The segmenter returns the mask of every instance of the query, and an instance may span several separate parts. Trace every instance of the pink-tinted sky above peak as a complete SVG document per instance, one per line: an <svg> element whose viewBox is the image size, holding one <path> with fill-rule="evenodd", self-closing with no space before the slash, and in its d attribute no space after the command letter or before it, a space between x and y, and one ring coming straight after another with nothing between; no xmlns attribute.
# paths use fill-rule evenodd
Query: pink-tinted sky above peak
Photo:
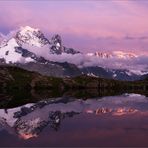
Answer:
<svg viewBox="0 0 148 148"><path fill-rule="evenodd" d="M85 51L110 50L124 50L131 51L139 53L144 53L148 54L148 1L144 0L97 0L59 0L53 0L49 1L45 0L6 0L0 0L0 32L6 34L10 31L16 29L21 26L25 26L27 25L32 27L41 29L46 35L50 37L54 34L57 33L61 35L66 46L76 48L81 51Z"/></svg>

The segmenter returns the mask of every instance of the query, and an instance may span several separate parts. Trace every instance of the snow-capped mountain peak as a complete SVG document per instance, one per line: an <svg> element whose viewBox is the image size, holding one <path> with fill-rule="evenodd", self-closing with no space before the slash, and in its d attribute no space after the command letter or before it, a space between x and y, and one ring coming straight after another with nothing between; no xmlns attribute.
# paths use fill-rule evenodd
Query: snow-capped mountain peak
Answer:
<svg viewBox="0 0 148 148"><path fill-rule="evenodd" d="M18 43L18 44L22 45L23 44L27 44L32 46L41 47L42 47L50 42L48 41L47 37L46 39L43 33L38 29L35 29L28 26L24 27L21 27L19 31L17 32L15 37Z"/></svg>
<svg viewBox="0 0 148 148"><path fill-rule="evenodd" d="M38 29L39 28L35 29L29 26L24 26L26 27L20 27L22 35L24 33L25 34L27 32L32 32L32 34L35 30L36 32L40 30Z"/></svg>
<svg viewBox="0 0 148 148"><path fill-rule="evenodd" d="M16 49L13 47L18 47L19 46L14 38L13 38L7 42L7 46L4 46L4 47L0 49L0 58L4 58L6 62L6 63L13 62L18 62L16 60L20 59L21 57L21 55L17 54L14 50Z"/></svg>
<svg viewBox="0 0 148 148"><path fill-rule="evenodd" d="M8 41L7 41L6 45L5 45L1 48L0 46L0 59L4 59L6 63L11 63L24 62L22 63L33 61L35 61L29 57L26 58L22 56L22 53L21 55L18 51L17 53L17 47L18 49L19 45L15 39L13 38L11 39Z"/></svg>
<svg viewBox="0 0 148 148"><path fill-rule="evenodd" d="M65 48L67 47L63 46L61 36L57 34L52 37L50 41L45 37L45 36L39 29L33 28L29 26L24 26L26 27L20 27L20 29L18 29L9 33L4 40L0 42L0 53L4 53L2 54L0 54L1 58L2 58L9 63L7 60L5 60L6 56L8 57L9 54L5 55L6 51L5 50L9 48L9 50L12 50L12 52L16 52L16 47L22 48L28 50L26 51L32 52L36 54L35 50L32 49L35 49L39 51L40 49L42 52L43 48L44 50L48 50L49 54L56 54L58 55L64 53L68 54L72 54L81 53L71 48ZM16 46L12 46L11 43L10 45L12 39L17 45ZM16 54L20 54L21 55L20 53L16 53ZM15 62L10 61L13 63ZM41 56L43 55L38 55ZM1 39L1 35L0 37Z"/></svg>
<svg viewBox="0 0 148 148"><path fill-rule="evenodd" d="M4 41L0 43L0 59L2 63L14 63L12 64L18 63L25 64L23 63L36 62L41 60L39 59L45 59L40 61L48 62L42 54L38 54L39 50L44 50L44 52L51 54L60 54L64 53L68 54L72 54L79 53L73 49L64 47L62 44L62 40L60 36L56 34L51 39L49 43L49 41L39 29L35 29L28 26L24 27L22 27L18 30L14 31L7 36L5 40L2 40Z"/></svg>

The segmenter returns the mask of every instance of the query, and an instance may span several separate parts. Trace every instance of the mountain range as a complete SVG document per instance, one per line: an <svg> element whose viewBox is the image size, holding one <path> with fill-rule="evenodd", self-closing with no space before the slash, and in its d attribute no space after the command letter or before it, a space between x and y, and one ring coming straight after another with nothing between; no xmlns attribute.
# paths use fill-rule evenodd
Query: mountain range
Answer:
<svg viewBox="0 0 148 148"><path fill-rule="evenodd" d="M100 65L77 65L69 58L73 57L74 60L77 61L77 56L85 56L87 60L87 58L92 57L92 59L98 58L99 59L111 59L115 58L121 60L119 59L129 60L133 58L137 58L137 55L132 53L126 53L119 51L115 51L111 53L98 52L92 53L86 53L86 54L72 48L65 47L63 44L62 39L58 34L54 35L51 39L48 39L39 29L35 29L28 26L22 27L8 36L4 36L0 33L0 65L14 65L26 69L30 71L35 71L41 74L49 76L63 77L67 77L76 76L84 74L89 75L96 77L101 77L120 80L135 80L140 79L142 75L148 74L148 71L141 71L137 73L125 68L123 69L117 68L107 67ZM61 57L65 57L70 59L68 61L60 61ZM51 59L55 56L56 60Z"/></svg>

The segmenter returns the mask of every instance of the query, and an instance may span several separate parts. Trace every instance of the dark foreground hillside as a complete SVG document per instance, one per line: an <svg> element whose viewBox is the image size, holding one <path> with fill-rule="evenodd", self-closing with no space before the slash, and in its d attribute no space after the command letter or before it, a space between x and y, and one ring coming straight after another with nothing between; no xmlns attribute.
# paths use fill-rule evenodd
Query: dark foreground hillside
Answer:
<svg viewBox="0 0 148 148"><path fill-rule="evenodd" d="M61 78L49 77L41 75L35 72L31 72L17 67L5 66L0 66L0 90L23 89L28 89L26 90L35 89L57 89L61 90L70 89L84 89L88 88L95 89L99 89L103 88L110 89L142 89L146 90L148 86L148 82L146 77L144 80L143 80L131 82L132 81L120 81L116 80L108 79L93 77L88 76L84 75L72 78Z"/></svg>
<svg viewBox="0 0 148 148"><path fill-rule="evenodd" d="M17 67L5 66L1 66L0 69L0 108L6 107L13 107L21 105L26 103L35 102L41 100L50 98L52 99L60 97L64 97L63 101L66 102L68 97L72 98L74 97L82 99L92 98L105 96L109 96L120 95L123 93L137 93L142 94L146 96L148 96L148 79L144 77L144 80L132 82L124 81L119 81L115 80L92 77L91 77L84 75L73 78L57 78L44 76L34 72L27 71Z"/></svg>

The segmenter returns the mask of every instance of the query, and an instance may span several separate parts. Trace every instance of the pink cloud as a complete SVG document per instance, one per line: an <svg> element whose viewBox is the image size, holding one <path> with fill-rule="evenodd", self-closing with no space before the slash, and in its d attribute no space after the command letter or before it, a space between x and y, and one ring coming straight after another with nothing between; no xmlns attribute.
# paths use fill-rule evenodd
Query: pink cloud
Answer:
<svg viewBox="0 0 148 148"><path fill-rule="evenodd" d="M36 2L30 1L11 2L5 1L0 1L0 19L1 21L0 28L7 27L10 29L15 29L20 26L30 25L30 26L39 28L45 32L49 35L55 33L62 34L67 39L69 35L71 40L66 39L65 43L69 45L71 41L71 45L73 47L90 49L95 48L96 51L99 48L137 48L137 51L141 49L147 52L146 47L148 42L140 41L124 41L123 37L127 35L137 37L143 36L147 36L148 30L147 31L148 22L147 17L148 9L142 5L139 6L136 2L124 1L110 1L106 2L102 1L61 1L40 1ZM105 39L112 36L112 40ZM98 40L98 38L102 38L102 41ZM86 40L88 42L82 42ZM80 41L76 40L79 39Z"/></svg>

